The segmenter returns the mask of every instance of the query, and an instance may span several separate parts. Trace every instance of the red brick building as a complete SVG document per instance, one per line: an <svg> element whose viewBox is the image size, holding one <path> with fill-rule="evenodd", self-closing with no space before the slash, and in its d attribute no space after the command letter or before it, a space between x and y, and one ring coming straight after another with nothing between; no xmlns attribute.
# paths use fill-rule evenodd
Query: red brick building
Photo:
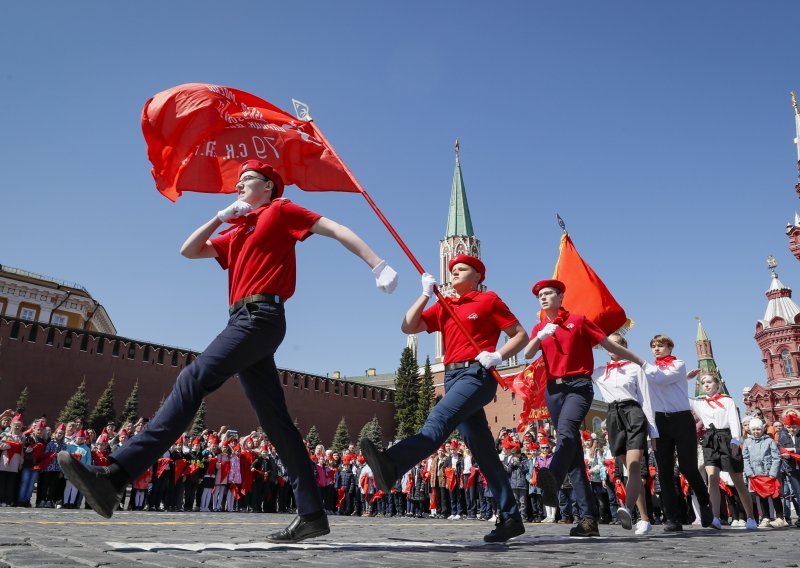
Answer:
<svg viewBox="0 0 800 568"><path fill-rule="evenodd" d="M45 415L52 422L84 379L90 404L94 404L110 379L114 378L114 395L117 412L137 381L139 386L139 413L145 417L154 414L163 398L170 392L178 373L197 356L198 352L87 330L69 328L4 316L0 320L0 408L13 407L21 391L27 386L29 392L26 419ZM351 439L355 440L364 424L377 415L386 441L394 435L394 389L358 384L290 370L279 370L289 409L303 435L315 424L324 444L329 446L342 415L346 418ZM222 425L248 432L258 427L258 421L234 376L207 399L206 424L213 429Z"/></svg>

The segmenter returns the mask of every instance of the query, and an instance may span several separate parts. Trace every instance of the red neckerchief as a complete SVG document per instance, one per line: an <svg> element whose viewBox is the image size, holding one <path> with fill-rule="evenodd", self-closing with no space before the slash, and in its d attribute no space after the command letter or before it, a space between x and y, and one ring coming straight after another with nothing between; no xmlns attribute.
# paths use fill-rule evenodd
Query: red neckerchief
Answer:
<svg viewBox="0 0 800 568"><path fill-rule="evenodd" d="M604 381L608 378L610 370L620 368L631 363L628 361L621 360L619 361L611 361L606 364L606 368L605 372Z"/></svg>
<svg viewBox="0 0 800 568"><path fill-rule="evenodd" d="M544 322L548 321L555 324L560 327L564 328L564 322L570 317L570 312L563 308L559 308L556 317L549 321L543 309L540 313L540 321Z"/></svg>
<svg viewBox="0 0 800 568"><path fill-rule="evenodd" d="M675 356L670 355L660 358L656 358L655 363L659 368L669 368L675 366L671 363L677 359Z"/></svg>
<svg viewBox="0 0 800 568"><path fill-rule="evenodd" d="M718 393L705 399L709 406L713 407L715 404L719 408L724 408L724 405L718 400L726 397L724 395L718 392Z"/></svg>

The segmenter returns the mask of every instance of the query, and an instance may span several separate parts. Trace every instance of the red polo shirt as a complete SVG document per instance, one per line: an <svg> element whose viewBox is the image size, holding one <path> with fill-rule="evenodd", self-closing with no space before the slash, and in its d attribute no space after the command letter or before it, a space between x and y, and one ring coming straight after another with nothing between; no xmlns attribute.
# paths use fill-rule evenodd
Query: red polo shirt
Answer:
<svg viewBox="0 0 800 568"><path fill-rule="evenodd" d="M253 294L275 294L286 300L294 294L296 282L296 266L295 245L312 234L309 230L321 216L295 204L286 199L278 198L248 215L235 225L210 241L217 253L217 259L222 268L228 270L229 290L229 303L233 304L238 300Z"/></svg>
<svg viewBox="0 0 800 568"><path fill-rule="evenodd" d="M594 369L594 363L592 349L602 341L607 335L595 323L584 316L571 313L562 326L559 326L554 335L545 339L540 343L549 380L573 376L584 375L590 376ZM544 320L538 323L531 332L532 338L549 322Z"/></svg>
<svg viewBox="0 0 800 568"><path fill-rule="evenodd" d="M481 349L476 350L462 333L456 324L438 302L423 312L422 317L429 333L439 331L443 333L445 364L473 360L480 351L495 351L501 331L519 322L506 305L494 292L485 292L473 291L457 298L452 297L444 298L453 308L457 317L463 322L467 330Z"/></svg>

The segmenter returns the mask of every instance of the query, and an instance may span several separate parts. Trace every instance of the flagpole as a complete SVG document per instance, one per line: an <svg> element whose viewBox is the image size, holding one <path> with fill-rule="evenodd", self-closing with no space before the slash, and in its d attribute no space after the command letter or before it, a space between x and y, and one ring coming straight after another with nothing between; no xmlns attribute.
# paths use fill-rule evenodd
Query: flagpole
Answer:
<svg viewBox="0 0 800 568"><path fill-rule="evenodd" d="M348 167L322 133L316 126L313 120L308 120L318 138L322 141L325 146L337 159L342 165L347 175L385 226L420 274L426 273L424 269L407 246L397 232L353 174ZM480 347L468 331L462 321L458 319L452 307L447 303L436 285L434 285L434 293L442 306L460 330L468 340L471 346L477 350L482 351ZM501 387L505 390L506 388L499 374L495 368L491 368L489 371Z"/></svg>

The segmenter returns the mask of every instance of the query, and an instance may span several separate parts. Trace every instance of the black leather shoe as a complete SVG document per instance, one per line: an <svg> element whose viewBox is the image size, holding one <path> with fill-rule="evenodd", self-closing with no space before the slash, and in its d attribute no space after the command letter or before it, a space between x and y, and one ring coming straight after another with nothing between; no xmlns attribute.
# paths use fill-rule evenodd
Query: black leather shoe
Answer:
<svg viewBox="0 0 800 568"><path fill-rule="evenodd" d="M551 507L558 507L558 493L559 487L554 475L548 468L541 468L537 475L537 483L542 492L542 501L543 505Z"/></svg>
<svg viewBox="0 0 800 568"><path fill-rule="evenodd" d="M682 532L683 528L681 524L671 520L667 520L664 525L663 530L665 533L669 533Z"/></svg>
<svg viewBox="0 0 800 568"><path fill-rule="evenodd" d="M58 463L64 475L77 489L85 498L87 503L96 512L106 518L111 518L121 501L124 486L118 487L112 482L108 467L83 464L66 451L62 451L57 454Z"/></svg>
<svg viewBox="0 0 800 568"><path fill-rule="evenodd" d="M378 489L382 490L386 494L390 493L397 479L396 468L389 458L375 446L371 440L364 438L360 441L360 449L367 463L372 470L374 479Z"/></svg>
<svg viewBox="0 0 800 568"><path fill-rule="evenodd" d="M569 535L575 537L587 537L600 536L600 535L596 519L585 517L580 520L576 526L571 529Z"/></svg>
<svg viewBox="0 0 800 568"><path fill-rule="evenodd" d="M504 542L510 539L524 534L525 530L524 524L520 518L509 517L503 520L498 520L494 529L488 534L484 536L484 541L489 543L500 542Z"/></svg>
<svg viewBox="0 0 800 568"><path fill-rule="evenodd" d="M325 514L312 521L303 521L298 515L285 529L267 536L266 540L271 543L282 544L296 543L305 539L312 538L329 534L330 529L327 517Z"/></svg>
<svg viewBox="0 0 800 568"><path fill-rule="evenodd" d="M706 528L712 525L714 516L710 504L702 505L701 504L700 509L701 523L702 527Z"/></svg>

